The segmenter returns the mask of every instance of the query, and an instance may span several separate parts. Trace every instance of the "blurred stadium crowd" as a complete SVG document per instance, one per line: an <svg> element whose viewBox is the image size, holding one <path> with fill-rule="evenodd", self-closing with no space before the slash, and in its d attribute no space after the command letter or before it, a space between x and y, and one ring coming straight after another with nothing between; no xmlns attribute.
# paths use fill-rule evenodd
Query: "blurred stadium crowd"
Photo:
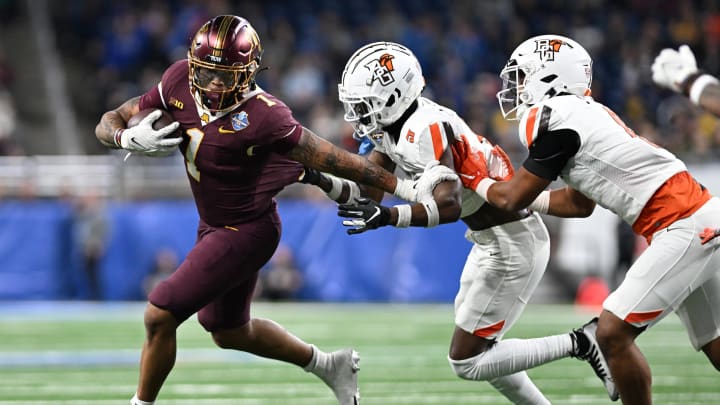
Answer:
<svg viewBox="0 0 720 405"><path fill-rule="evenodd" d="M720 128L717 121L692 107L686 100L656 88L651 82L650 65L659 48L685 43L694 49L702 67L714 74L720 70L720 2L713 0L581 0L570 2L559 0L526 0L508 1L472 0L448 2L441 0L272 0L264 1L186 0L105 2L96 0L71 0L49 3L57 45L69 72L72 100L81 121L93 126L102 112L154 85L167 64L185 57L190 35L212 15L230 13L244 16L258 29L265 49L263 64L269 68L258 76L262 87L286 101L303 123L325 137L352 150L356 147L349 127L343 123L336 87L344 63L357 47L370 41L389 40L403 43L415 52L423 67L427 83L425 93L462 114L474 129L505 146L516 162L524 156L511 123L504 122L498 111L495 95L499 85L498 74L511 50L525 38L542 33L559 33L575 38L589 50L594 60L593 96L619 113L635 131L671 149L688 162L720 157ZM14 57L14 50L0 50L0 94L16 96L23 90L12 87L12 72L3 68L3 58ZM13 1L3 1L4 20L20 14ZM13 137L11 125L0 122L0 137ZM91 153L105 152L92 138L87 149ZM7 101L0 97L0 108L9 109ZM23 152L5 148L4 153Z"/></svg>

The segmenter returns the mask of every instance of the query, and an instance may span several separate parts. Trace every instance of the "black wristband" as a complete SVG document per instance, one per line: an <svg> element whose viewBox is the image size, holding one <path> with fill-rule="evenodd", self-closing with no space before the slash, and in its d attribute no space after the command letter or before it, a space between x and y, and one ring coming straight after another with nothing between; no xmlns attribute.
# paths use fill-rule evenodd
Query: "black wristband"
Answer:
<svg viewBox="0 0 720 405"><path fill-rule="evenodd" d="M300 182L302 183L315 185L319 185L322 175L320 171L311 168L305 167L304 170L304 174Z"/></svg>
<svg viewBox="0 0 720 405"><path fill-rule="evenodd" d="M690 95L690 91L695 80L705 73L704 71L700 70L698 70L698 71L694 73L689 75L681 84L680 86L682 93L687 97L691 96Z"/></svg>

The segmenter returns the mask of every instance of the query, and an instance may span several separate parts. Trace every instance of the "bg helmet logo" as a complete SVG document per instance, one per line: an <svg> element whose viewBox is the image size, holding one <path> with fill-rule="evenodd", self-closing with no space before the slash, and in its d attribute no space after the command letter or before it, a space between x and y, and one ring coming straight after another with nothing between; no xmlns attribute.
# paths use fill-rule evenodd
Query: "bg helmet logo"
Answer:
<svg viewBox="0 0 720 405"><path fill-rule="evenodd" d="M370 62L364 66L372 73L372 77L368 85L371 85L375 80L379 81L381 85L386 86L395 81L392 73L394 70L392 59L395 57L387 53L382 55L379 59L370 61Z"/></svg>
<svg viewBox="0 0 720 405"><path fill-rule="evenodd" d="M570 44L558 39L540 39L535 41L536 48L534 52L539 54L541 60L546 61L554 61L555 53L560 52L562 46L564 45L573 48Z"/></svg>

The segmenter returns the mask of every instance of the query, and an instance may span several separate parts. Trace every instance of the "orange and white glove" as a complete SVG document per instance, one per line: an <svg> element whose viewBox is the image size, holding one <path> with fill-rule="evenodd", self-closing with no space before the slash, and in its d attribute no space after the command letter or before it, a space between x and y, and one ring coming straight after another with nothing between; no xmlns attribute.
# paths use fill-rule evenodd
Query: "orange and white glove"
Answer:
<svg viewBox="0 0 720 405"><path fill-rule="evenodd" d="M705 228L702 233L699 234L699 236L703 245L707 243L713 239L719 236L720 236L720 229L709 228Z"/></svg>
<svg viewBox="0 0 720 405"><path fill-rule="evenodd" d="M461 139L455 142L451 148L453 156L455 169L456 173L460 176L461 181L464 187L469 189L476 190L479 183L484 179L490 177L487 161L483 153L479 151L473 150L465 135L461 135Z"/></svg>
<svg viewBox="0 0 720 405"><path fill-rule="evenodd" d="M487 164L489 177L498 181L506 181L511 179L514 174L514 169L509 157L501 147L496 144L491 151L491 155Z"/></svg>

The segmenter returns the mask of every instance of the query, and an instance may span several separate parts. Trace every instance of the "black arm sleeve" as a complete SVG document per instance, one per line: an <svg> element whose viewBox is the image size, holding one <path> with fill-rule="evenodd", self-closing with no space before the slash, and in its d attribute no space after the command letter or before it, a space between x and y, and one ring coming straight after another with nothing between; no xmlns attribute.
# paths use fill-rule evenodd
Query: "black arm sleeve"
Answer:
<svg viewBox="0 0 720 405"><path fill-rule="evenodd" d="M538 136L529 149L529 155L523 164L523 167L530 172L540 177L550 180L555 180L558 176L570 158L576 154L580 146L580 139L578 133L570 129L561 129L550 131L541 127L538 132Z"/></svg>

